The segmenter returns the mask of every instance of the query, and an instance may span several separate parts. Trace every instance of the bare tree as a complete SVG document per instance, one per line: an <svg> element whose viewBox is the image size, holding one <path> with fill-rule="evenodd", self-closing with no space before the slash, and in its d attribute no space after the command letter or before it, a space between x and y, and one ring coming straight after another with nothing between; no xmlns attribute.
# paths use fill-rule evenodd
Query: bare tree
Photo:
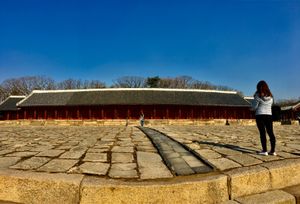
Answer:
<svg viewBox="0 0 300 204"><path fill-rule="evenodd" d="M179 88L184 89L191 88L191 85L193 82L194 81L192 77L188 76L180 76L173 79L173 84L174 88Z"/></svg>
<svg viewBox="0 0 300 204"><path fill-rule="evenodd" d="M1 98L5 98L9 96L10 95L28 95L31 91L36 89L39 90L46 90L53 89L55 88L55 84L54 80L48 77L40 76L25 76L27 77L13 78L4 80L1 84Z"/></svg>
<svg viewBox="0 0 300 204"><path fill-rule="evenodd" d="M161 88L172 88L173 80L172 78L161 78L158 84L158 87Z"/></svg>
<svg viewBox="0 0 300 204"><path fill-rule="evenodd" d="M21 80L19 79L11 78L13 79L8 79L2 82L2 84L1 84L5 93L9 96L10 95L25 95L29 93L30 91L23 85Z"/></svg>
<svg viewBox="0 0 300 204"><path fill-rule="evenodd" d="M30 76L28 77L22 77L16 80L20 81L19 82L21 87L22 87L26 90L30 92L33 90L48 90L53 89L55 88L55 84L54 80L48 77L42 76Z"/></svg>
<svg viewBox="0 0 300 204"><path fill-rule="evenodd" d="M57 86L58 89L79 89L83 88L83 84L81 80L79 80L70 78L65 80L64 80L58 83Z"/></svg>
<svg viewBox="0 0 300 204"><path fill-rule="evenodd" d="M177 88L184 89L191 88L192 84L194 80L192 77L186 76L178 76L180 77L170 78L162 78L159 80L158 87L163 88Z"/></svg>
<svg viewBox="0 0 300 204"><path fill-rule="evenodd" d="M98 80L91 80L89 83L89 88L105 88L106 87L105 83L102 82Z"/></svg>
<svg viewBox="0 0 300 204"><path fill-rule="evenodd" d="M113 87L122 88L142 88L146 86L146 82L145 78L136 76L124 76L119 78L114 81Z"/></svg>
<svg viewBox="0 0 300 204"><path fill-rule="evenodd" d="M4 100L5 100L6 97L7 99L7 94L3 87L2 86L1 84L0 86L0 102Z"/></svg>

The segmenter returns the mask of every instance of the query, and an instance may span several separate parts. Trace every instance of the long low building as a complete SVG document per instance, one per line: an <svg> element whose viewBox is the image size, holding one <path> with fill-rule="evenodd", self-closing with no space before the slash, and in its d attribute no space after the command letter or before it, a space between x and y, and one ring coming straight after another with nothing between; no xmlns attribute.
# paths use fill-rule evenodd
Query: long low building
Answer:
<svg viewBox="0 0 300 204"><path fill-rule="evenodd" d="M282 114L282 120L285 121L295 120L299 120L299 124L300 122L300 101L298 102L290 105L284 106L281 108Z"/></svg>
<svg viewBox="0 0 300 204"><path fill-rule="evenodd" d="M123 88L121 89L91 89L69 90L56 90L44 91L36 90L26 97L16 103L16 109L14 113L1 110L0 104L0 111L2 111L2 119L82 119L138 119L142 112L146 119L249 119L253 118L253 112L250 111L250 104L240 95L234 91L199 90L195 89L175 89L141 88Z"/></svg>

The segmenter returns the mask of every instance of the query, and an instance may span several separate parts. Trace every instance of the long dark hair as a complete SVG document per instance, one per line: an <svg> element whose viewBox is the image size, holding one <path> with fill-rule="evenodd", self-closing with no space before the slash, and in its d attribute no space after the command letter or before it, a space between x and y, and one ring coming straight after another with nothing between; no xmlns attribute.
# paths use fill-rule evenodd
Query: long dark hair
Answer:
<svg viewBox="0 0 300 204"><path fill-rule="evenodd" d="M268 97L269 96L273 97L273 96L269 88L267 83L263 80L262 80L258 82L257 86L256 95L257 93L259 97L264 97L264 96Z"/></svg>

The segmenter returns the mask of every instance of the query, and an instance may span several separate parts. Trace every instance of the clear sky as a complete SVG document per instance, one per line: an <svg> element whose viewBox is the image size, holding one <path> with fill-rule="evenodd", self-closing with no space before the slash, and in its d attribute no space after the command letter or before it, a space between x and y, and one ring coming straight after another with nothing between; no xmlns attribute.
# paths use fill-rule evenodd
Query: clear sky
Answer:
<svg viewBox="0 0 300 204"><path fill-rule="evenodd" d="M259 80L263 79L268 82L275 98L300 98L300 0L222 0L218 1L162 0L81 0L0 0L0 83L7 78L34 75L42 75L50 77L58 81L69 78L88 80L97 79L110 85L114 79L123 76L150 76L171 77L187 75L199 80L208 81L217 85L225 85L240 90L246 95L252 95Z"/></svg>

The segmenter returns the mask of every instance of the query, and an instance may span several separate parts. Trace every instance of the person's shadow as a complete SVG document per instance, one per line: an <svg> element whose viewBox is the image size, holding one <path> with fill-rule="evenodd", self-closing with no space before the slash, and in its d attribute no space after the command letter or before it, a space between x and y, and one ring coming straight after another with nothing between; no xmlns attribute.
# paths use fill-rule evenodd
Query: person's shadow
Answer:
<svg viewBox="0 0 300 204"><path fill-rule="evenodd" d="M226 148L242 152L243 153L254 154L256 154L260 151L254 150L256 149L251 149L242 147L235 145L229 144L213 143L215 142L199 141L195 140L192 142L198 142L196 143L202 144L214 146L219 147ZM296 152L286 152L297 156L300 156L300 153Z"/></svg>
<svg viewBox="0 0 300 204"><path fill-rule="evenodd" d="M219 147L226 148L238 151L245 153L256 154L257 152L257 150L241 147L236 145L226 144L217 143L204 141L192 141L194 142L198 142L196 143L202 144L214 146Z"/></svg>

